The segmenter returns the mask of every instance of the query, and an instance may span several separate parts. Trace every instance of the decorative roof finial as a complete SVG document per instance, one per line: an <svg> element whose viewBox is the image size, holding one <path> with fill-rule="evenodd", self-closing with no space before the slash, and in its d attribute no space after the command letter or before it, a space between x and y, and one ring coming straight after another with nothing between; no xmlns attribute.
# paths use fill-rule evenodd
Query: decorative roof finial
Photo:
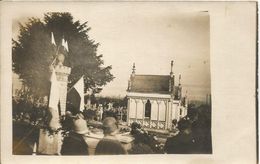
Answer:
<svg viewBox="0 0 260 164"><path fill-rule="evenodd" d="M135 67L135 63L133 63L132 74L135 74L135 69L136 71Z"/></svg>
<svg viewBox="0 0 260 164"><path fill-rule="evenodd" d="M131 89L131 80L128 80L128 86L127 91L130 91Z"/></svg>
<svg viewBox="0 0 260 164"><path fill-rule="evenodd" d="M171 70L170 74L172 77L173 73L173 59L171 62Z"/></svg>
<svg viewBox="0 0 260 164"><path fill-rule="evenodd" d="M179 74L179 85L181 85L181 74Z"/></svg>

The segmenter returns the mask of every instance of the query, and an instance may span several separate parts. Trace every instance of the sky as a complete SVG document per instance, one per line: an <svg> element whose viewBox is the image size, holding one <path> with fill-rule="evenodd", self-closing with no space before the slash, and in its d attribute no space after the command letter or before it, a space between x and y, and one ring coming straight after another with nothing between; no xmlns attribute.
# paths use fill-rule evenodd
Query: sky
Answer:
<svg viewBox="0 0 260 164"><path fill-rule="evenodd" d="M134 62L136 66L136 74L170 75L170 61L174 61L173 71L176 77L175 81L178 81L178 74L182 75L181 83L183 87L183 92L187 92L189 99L194 100L206 100L206 94L210 94L210 17L208 13L200 11L194 12L174 11L174 6L168 5L140 5L135 4L131 5L104 5L88 5L73 9L68 10L76 20L80 20L81 23L88 21L88 26L92 28L89 32L90 38L100 43L98 50L98 54L103 54L104 65L112 65L111 73L115 76L114 80L104 87L100 95L105 96L125 96L129 77L132 71L132 66ZM34 11L23 11L13 18L13 38L16 37L19 31L18 22L24 22L31 16L42 18L44 12Z"/></svg>

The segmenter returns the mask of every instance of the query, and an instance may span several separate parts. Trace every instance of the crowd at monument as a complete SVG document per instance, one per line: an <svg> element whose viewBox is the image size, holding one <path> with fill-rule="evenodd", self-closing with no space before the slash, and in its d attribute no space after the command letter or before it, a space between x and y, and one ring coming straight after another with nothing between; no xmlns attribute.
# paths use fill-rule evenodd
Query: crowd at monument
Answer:
<svg viewBox="0 0 260 164"><path fill-rule="evenodd" d="M124 122L123 114L125 109L121 108L120 110L116 109L106 109L101 113L91 109L76 113L66 112L65 125L66 134L64 137L61 151L61 155L89 155L91 154L88 149L89 146L87 142L86 134L92 133L90 123L93 120L100 123L98 127L104 135L104 138L100 140L96 146L94 154L98 155L105 154L160 154L164 153L171 154L207 153L211 153L211 143L210 128L211 126L209 116L206 116L207 112L190 112L189 117L185 117L178 121L173 119L172 123L172 127L168 134L162 137L155 133L148 131L136 122L132 123L130 127L126 126L125 130L118 124ZM41 105L28 106L28 102L19 101L17 105L14 101L14 108L33 108L30 110L24 110L20 109L13 113L13 118L17 121L21 120L29 122L33 125L35 125L39 122L48 122L51 116L48 116L48 111ZM116 136L122 131L128 134L135 139L131 142L131 147L127 149L121 143ZM32 142L37 142L38 135L34 131L34 136L30 138L34 141ZM29 147L26 152L20 152L20 154L31 154ZM18 132L17 128L14 128L14 133ZM26 147L23 143L23 151L24 151ZM159 137L164 138L164 140L160 140ZM92 111L92 115L90 115L90 111Z"/></svg>
<svg viewBox="0 0 260 164"><path fill-rule="evenodd" d="M86 118L90 120L101 121L105 118L108 117L113 117L117 120L126 121L127 113L127 109L124 107L121 107L117 108L109 108L99 109L101 108L93 109L94 108L85 109L83 110L83 114Z"/></svg>
<svg viewBox="0 0 260 164"><path fill-rule="evenodd" d="M195 114L192 118L186 117L177 122L177 120L173 120L172 124L172 128L167 138L165 143L159 142L158 137L142 128L141 125L135 122L131 124L131 129L130 134L134 139L132 143L130 149L126 150L119 141L116 136L119 131L118 121L113 117L106 117L103 121L102 130L103 128L104 138L100 140L96 147L95 154L98 155L104 155L127 154L160 154L164 153L171 154L181 154L206 153L210 153L211 150L204 147L210 147L210 140L205 139L206 135L202 132L198 133L197 131L201 128L199 124L204 124L198 120L199 115ZM88 151L88 146L84 140L84 133L89 133L89 130L84 120L84 115L79 114L77 120L73 121L73 128L68 136L64 140L61 153L63 155L89 155Z"/></svg>
<svg viewBox="0 0 260 164"><path fill-rule="evenodd" d="M211 153L211 113L206 111L190 114L188 108L187 93L182 95L181 75L179 75L179 84L175 84L175 74L173 70L173 61L171 61L171 71L169 75L152 75L138 74L134 63L128 84L126 98L116 97L95 97L96 93L101 93L103 87L115 78L111 71L112 65L105 66L101 55L97 55L97 49L99 44L89 38L87 33L90 29L86 23L81 24L77 21L73 21L73 16L69 13L46 13L43 20L29 19L27 23L21 25L18 37L14 41L12 55L13 72L17 77L17 90L13 87L13 155L33 154L42 155L94 155L139 154L165 154ZM44 25L38 29L38 23ZM39 42L35 42L35 38L39 38ZM36 43L31 47L31 42Z"/></svg>

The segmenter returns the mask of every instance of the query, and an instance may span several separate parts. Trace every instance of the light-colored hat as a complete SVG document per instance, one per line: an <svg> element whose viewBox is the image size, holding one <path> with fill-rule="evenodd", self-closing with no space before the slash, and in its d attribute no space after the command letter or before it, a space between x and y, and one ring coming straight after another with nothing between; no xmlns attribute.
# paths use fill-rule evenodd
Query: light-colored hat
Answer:
<svg viewBox="0 0 260 164"><path fill-rule="evenodd" d="M73 121L74 125L74 130L72 130L76 133L81 134L85 134L89 132L89 129L87 128L87 124L85 120L81 118L80 118L78 119L77 119Z"/></svg>

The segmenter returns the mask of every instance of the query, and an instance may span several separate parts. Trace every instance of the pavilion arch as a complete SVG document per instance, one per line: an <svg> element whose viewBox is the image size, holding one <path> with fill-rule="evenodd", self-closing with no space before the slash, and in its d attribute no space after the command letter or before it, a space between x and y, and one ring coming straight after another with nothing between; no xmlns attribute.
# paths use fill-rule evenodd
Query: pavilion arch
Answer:
<svg viewBox="0 0 260 164"><path fill-rule="evenodd" d="M151 103L149 99L148 99L145 104L145 117L147 117L151 118Z"/></svg>

